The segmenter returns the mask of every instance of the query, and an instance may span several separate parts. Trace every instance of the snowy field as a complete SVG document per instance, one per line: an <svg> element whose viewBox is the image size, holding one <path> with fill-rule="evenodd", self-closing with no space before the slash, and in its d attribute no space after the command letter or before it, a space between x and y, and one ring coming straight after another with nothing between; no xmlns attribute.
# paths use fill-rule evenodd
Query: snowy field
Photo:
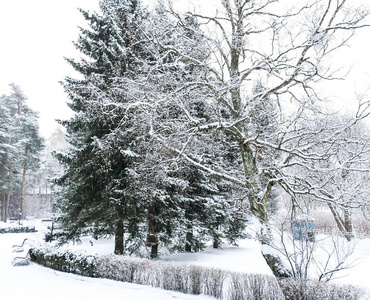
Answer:
<svg viewBox="0 0 370 300"><path fill-rule="evenodd" d="M25 255L21 253L12 253L12 245L21 244L26 237L30 240L36 240L43 235L42 231L46 229L46 225L38 221L35 225L39 233L0 234L0 299L69 299L101 299L120 296L124 299L149 299L153 300L180 299L199 299L211 299L211 297L187 295L145 286L124 283L103 279L90 278L56 271L42 267L36 264L22 267L13 267L11 263L14 257ZM244 240L239 243L239 247L227 246L217 250L208 247L204 252L188 254L184 253L167 255L162 258L165 260L221 268L227 270L252 273L272 274L260 253L260 246L258 242L253 240ZM368 274L370 267L370 239L357 241L355 253L350 257L354 264L350 269L342 271L333 282L347 284L359 285L370 290L370 281ZM97 241L87 237L82 239L82 245L70 245L69 248L74 248L79 251L83 251L89 254L110 254L113 250L113 240L102 239ZM94 243L91 247L90 239Z"/></svg>

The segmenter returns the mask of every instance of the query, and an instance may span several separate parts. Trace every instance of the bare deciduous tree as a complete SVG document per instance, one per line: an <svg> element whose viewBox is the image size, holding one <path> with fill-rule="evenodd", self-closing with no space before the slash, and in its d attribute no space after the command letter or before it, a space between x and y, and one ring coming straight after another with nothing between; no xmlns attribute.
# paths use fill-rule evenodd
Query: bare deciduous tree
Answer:
<svg viewBox="0 0 370 300"><path fill-rule="evenodd" d="M195 11L182 15L176 11L171 3L162 3L161 10L177 22L175 26L162 27L163 35L186 30L201 38L202 43L196 44L193 39L186 43L168 43L156 37L149 37L161 47L161 64L169 57L178 57L169 68L176 66L183 70L190 66L198 68L197 75L188 78L186 84L178 85L176 80L165 80L165 99L183 113L167 120L179 125L171 128L171 139L166 135L168 127L157 126L152 133L173 151L177 159L181 157L212 176L244 186L251 213L263 224L259 237L267 250L270 245L268 201L278 185L295 200L299 195L308 195L318 200L337 205L336 197L321 178L329 169L322 169L322 163L331 159L344 141L341 137L348 124L318 124L314 122L325 114L322 103L323 98L318 94L318 86L327 80L335 79L340 75L333 71L332 52L345 45L356 30L367 27L368 10L354 6L353 1L333 0L300 1L294 8L284 6L281 2L269 0L222 0L213 15ZM217 149L231 149L240 156L231 166L223 166L223 159L213 161L211 165L205 163L202 154L202 140L210 140L214 132L223 137L218 143L211 144ZM269 265L277 276L286 276L284 268L277 267L279 259L266 250L264 254ZM214 113L207 119L197 116L192 106L195 98ZM369 103L364 102L360 107L356 118L361 119L369 113ZM159 104L158 95L149 90L146 95L154 106ZM193 19L199 26L189 26L188 19Z"/></svg>

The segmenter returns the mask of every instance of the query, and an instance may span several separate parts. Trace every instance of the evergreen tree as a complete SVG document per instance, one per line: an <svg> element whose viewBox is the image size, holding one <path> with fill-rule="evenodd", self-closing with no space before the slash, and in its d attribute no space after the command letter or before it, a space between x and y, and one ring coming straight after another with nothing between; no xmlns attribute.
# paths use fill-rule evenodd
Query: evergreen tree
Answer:
<svg viewBox="0 0 370 300"><path fill-rule="evenodd" d="M185 30L172 30L176 27L173 20L167 18L160 7L149 19L136 1L106 1L101 2L102 15L83 13L91 28L82 30L76 47L89 59L78 61L68 60L83 76L82 80L67 78L63 84L72 101L71 106L77 115L70 120L62 122L67 127L67 139L72 147L66 155L58 154L59 161L64 164L66 171L58 181L62 188L61 208L64 213L61 219L68 240L80 236L82 228L94 226L95 234L114 234L116 238L115 253L124 253L123 235L126 231L128 251L138 253L144 244L150 248L150 257L157 257L160 244L173 248L199 250L204 243L204 238L220 239L225 236L231 222L230 206L222 204L228 192L222 190L219 183L206 184L206 178L195 170L188 172L184 163L177 166L169 147L176 148L183 139L178 134L184 120L182 104L170 100L175 89L180 89L190 81L196 81L205 72L194 64L178 63L179 56L167 48L175 43L191 54L195 45L202 42L202 34L194 34L197 25L194 18L188 18ZM183 99L203 124L210 118L211 113L203 98L195 97L187 89ZM213 139L206 137L202 143L210 141L209 152L218 152L220 148L213 148ZM192 53L200 60L207 60L207 52ZM187 242L179 247L177 242L187 236ZM217 222L211 221L215 214L219 214ZM209 218L204 217L209 212Z"/></svg>
<svg viewBox="0 0 370 300"><path fill-rule="evenodd" d="M8 171L7 164L9 153L10 148L9 141L8 127L10 120L10 116L8 108L5 104L5 94L0 97L0 203L1 207L0 216L0 220L5 220L6 195L7 185L7 179Z"/></svg>
<svg viewBox="0 0 370 300"><path fill-rule="evenodd" d="M138 58L142 55L139 26L145 14L136 0L104 0L100 2L101 14L82 12L90 27L89 29L81 29L79 40L75 45L87 58L77 62L68 58L69 63L83 76L82 80L66 78L63 85L71 100L70 106L77 114L70 120L61 122L67 128L67 140L72 147L66 155L58 154L58 158L65 168L65 174L56 182L63 187L61 208L64 213L61 221L67 233L67 239L79 236L84 227L93 225L96 236L103 234L115 234L115 253L122 254L124 250L124 230L125 226L131 229L138 228L135 225L138 207L134 200L134 194L128 192L134 181L130 169L135 160L134 147L137 133L133 127L135 119L123 115L122 107L130 101L129 89L120 81L133 79L140 65Z"/></svg>
<svg viewBox="0 0 370 300"><path fill-rule="evenodd" d="M3 121L0 126L5 129L5 133L1 134L0 139L2 139L1 163L2 177L3 182L2 186L3 192L2 219L6 221L9 215L9 211L10 199L17 182L20 184L20 198L19 205L14 204L19 210L20 219L24 220L24 213L23 208L26 189L26 182L28 175L27 171L36 170L39 166L39 155L43 145L43 140L39 135L37 119L38 115L26 105L26 97L18 85L10 84L11 90L11 94L2 96L1 113L4 117ZM22 178L16 178L19 173Z"/></svg>

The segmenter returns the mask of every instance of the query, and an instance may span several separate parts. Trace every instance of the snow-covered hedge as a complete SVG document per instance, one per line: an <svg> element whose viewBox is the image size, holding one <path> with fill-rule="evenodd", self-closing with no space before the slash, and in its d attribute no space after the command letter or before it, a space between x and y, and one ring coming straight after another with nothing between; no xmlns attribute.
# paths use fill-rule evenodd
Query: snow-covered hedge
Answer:
<svg viewBox="0 0 370 300"><path fill-rule="evenodd" d="M152 261L144 259L126 257L122 256L108 255L110 256L102 256L97 258L99 278L100 277L138 284L143 284L161 288L168 290L172 290L190 294L204 294L220 299L234 300L243 299L285 299L275 278L263 275L248 274L244 274L217 269L170 262L156 261Z"/></svg>
<svg viewBox="0 0 370 300"><path fill-rule="evenodd" d="M155 261L145 259L114 255L96 256L86 255L82 253L62 252L54 248L42 247L37 249L33 247L30 251L31 260L43 265L57 270L86 276L103 278L130 283L141 284L191 294L202 294L212 296L218 299L231 300L253 299L258 300L277 300L282 299L293 300L304 299L308 300L359 299L362 293L361 289L351 286L328 284L312 281L303 282L293 279L283 279L278 281L272 276L232 272L211 268L171 262Z"/></svg>
<svg viewBox="0 0 370 300"><path fill-rule="evenodd" d="M94 256L87 256L83 254L74 253L70 252L60 252L56 251L52 252L48 252L41 249L30 248L29 252L31 260L40 264L47 267L57 270L65 272L72 273L85 276L93 277L97 277L97 272L96 268L97 264Z"/></svg>
<svg viewBox="0 0 370 300"><path fill-rule="evenodd" d="M155 261L144 259L113 255L101 256L86 256L82 254L67 252L60 252L56 249L53 250L45 248L37 249L33 247L30 251L31 260L43 265L60 271L78 274L86 276L110 279L124 282L147 285L190 294L203 294L212 296L218 299L233 300L247 299L266 300L274 300L285 299L275 278L263 275L247 274L243 274L216 269L169 262Z"/></svg>
<svg viewBox="0 0 370 300"><path fill-rule="evenodd" d="M338 285L329 283L325 283L317 281L302 281L290 278L291 279L281 279L279 282L285 296L287 300L299 300L303 299L310 300L339 300L343 299L348 300L355 300L360 299L364 292L361 288L349 285Z"/></svg>
<svg viewBox="0 0 370 300"><path fill-rule="evenodd" d="M29 226L22 227L18 226L16 227L8 227L0 228L0 234L9 233L25 233L36 232L35 227L27 227Z"/></svg>

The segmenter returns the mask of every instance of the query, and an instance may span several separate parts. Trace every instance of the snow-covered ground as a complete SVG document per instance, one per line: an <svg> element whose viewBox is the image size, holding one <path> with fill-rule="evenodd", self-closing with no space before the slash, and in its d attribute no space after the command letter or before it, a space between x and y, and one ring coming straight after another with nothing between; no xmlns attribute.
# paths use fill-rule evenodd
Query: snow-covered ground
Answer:
<svg viewBox="0 0 370 300"><path fill-rule="evenodd" d="M91 278L54 271L35 264L23 267L13 267L11 263L14 257L24 255L20 253L12 253L12 245L21 244L24 238L37 239L46 228L46 223L37 222L35 225L39 231L38 233L0 234L0 300L6 295L6 299L103 299L112 296L121 296L125 299L164 299L198 299L211 299L211 297L187 295L145 286L130 284L108 280ZM260 253L260 246L258 242L253 240L244 240L239 243L239 247L227 246L222 249L207 248L204 252L190 254L182 253L166 255L161 259L218 268L234 271L253 273L272 274ZM370 289L370 281L367 276L370 269L370 238L357 241L355 252L350 258L355 262L351 268L338 273L338 278L332 281L338 283L358 285ZM68 247L91 254L110 254L113 250L113 240L102 239L97 241L85 236L80 245L72 245ZM90 240L94 243L91 246Z"/></svg>
<svg viewBox="0 0 370 300"><path fill-rule="evenodd" d="M112 299L114 298L139 300L143 299L160 300L180 299L189 300L203 300L212 298L202 295L198 296L181 294L177 292L167 291L152 287L132 284L103 279L90 278L56 271L34 264L26 266L13 267L11 263L14 257L24 255L24 253L12 253L12 245L19 244L27 237L31 239L39 233L26 234L20 233L18 234L0 234L0 299L21 300L45 300L49 299L58 300L82 300L86 299L91 300ZM100 247L106 249L109 247Z"/></svg>

